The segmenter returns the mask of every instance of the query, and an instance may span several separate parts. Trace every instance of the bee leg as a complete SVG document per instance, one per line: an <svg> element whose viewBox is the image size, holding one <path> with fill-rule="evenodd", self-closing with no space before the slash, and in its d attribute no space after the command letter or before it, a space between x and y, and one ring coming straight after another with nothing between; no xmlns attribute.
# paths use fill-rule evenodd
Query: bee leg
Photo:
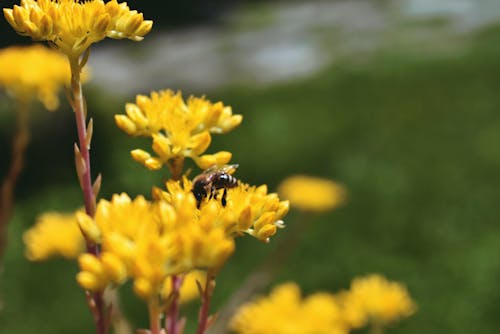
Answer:
<svg viewBox="0 0 500 334"><path fill-rule="evenodd" d="M227 193L227 188L224 188L223 194L221 200L222 206L225 207L227 203L226 199Z"/></svg>

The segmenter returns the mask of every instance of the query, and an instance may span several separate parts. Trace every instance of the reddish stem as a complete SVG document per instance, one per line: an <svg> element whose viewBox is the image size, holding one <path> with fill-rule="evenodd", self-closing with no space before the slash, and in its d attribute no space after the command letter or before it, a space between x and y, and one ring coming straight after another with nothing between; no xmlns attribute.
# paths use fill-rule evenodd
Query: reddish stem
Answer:
<svg viewBox="0 0 500 334"><path fill-rule="evenodd" d="M87 139L86 108L83 96L80 75L81 69L77 59L72 61L70 58L71 72L72 72L71 85L74 110L78 135L79 148L86 167L84 173L83 173L81 182L86 212L89 216L93 217L95 214L95 198L92 187L90 158L89 149L86 143Z"/></svg>
<svg viewBox="0 0 500 334"><path fill-rule="evenodd" d="M184 278L183 276L173 275L172 278L172 296L171 301L167 315L166 320L166 329L168 334L179 334L179 311L180 293L180 289L183 283Z"/></svg>
<svg viewBox="0 0 500 334"><path fill-rule="evenodd" d="M71 87L72 99L71 104L73 108L75 115L78 137L78 144L80 152L84 162L85 168L81 176L79 176L83 194L86 213L93 218L95 214L96 202L92 187L91 174L91 169L89 147L87 148L86 107L82 91L80 76L82 68L77 57L69 57L71 72ZM104 301L102 292L96 292L92 294L92 300L88 303L94 318L96 334L106 334L107 330ZM87 252L99 257L99 245L87 241Z"/></svg>
<svg viewBox="0 0 500 334"><path fill-rule="evenodd" d="M17 98L16 123L16 132L15 132L12 144L12 159L7 173L1 185L0 192L0 262L2 261L7 242L7 228L13 209L13 203L14 191L18 178L24 167L24 154L29 141L29 136L28 117L30 100L23 98Z"/></svg>
<svg viewBox="0 0 500 334"><path fill-rule="evenodd" d="M209 313L210 301L213 294L214 283L215 277L208 271L207 275L205 287L203 291L202 298L202 304L200 308L199 315L199 320L197 329L196 334L203 334L207 330L208 324Z"/></svg>

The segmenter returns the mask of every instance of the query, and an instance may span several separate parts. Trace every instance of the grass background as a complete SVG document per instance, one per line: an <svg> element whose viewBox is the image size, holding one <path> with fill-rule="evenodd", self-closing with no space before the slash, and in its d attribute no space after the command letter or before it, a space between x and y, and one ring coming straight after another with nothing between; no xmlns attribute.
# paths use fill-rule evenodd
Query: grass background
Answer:
<svg viewBox="0 0 500 334"><path fill-rule="evenodd" d="M213 101L222 100L245 118L243 124L231 134L215 138L211 151L225 149L233 152L235 162L240 164L237 176L251 183L267 183L272 190L286 176L295 173L307 173L334 179L344 184L349 192L349 203L339 210L313 219L275 281L296 280L307 293L319 290L335 291L347 287L354 276L377 272L407 285L419 308L415 316L386 331L392 333L497 333L500 328L498 309L500 302L500 225L500 172L500 27L490 27L462 42L465 46L453 52L431 55L424 51L393 48L365 58L344 59L310 79L261 88L229 87L205 93ZM63 259L31 264L23 257L22 232L32 225L37 215L48 210L72 210L80 205L81 198L73 168L72 143L75 139L73 116L66 105L65 111L36 113L32 125L32 142L27 154L28 165L19 184L16 211L10 226L8 247L0 290L4 304L0 317L0 333L92 333L92 324L82 293L75 283L76 265ZM129 158L129 149L148 146L148 142L128 138L113 125L113 113L122 113L124 103L134 99L107 96L90 85L87 89L89 109L94 118L95 130L92 155L95 172L101 171L104 179L102 197L109 198L113 192L149 193L151 185L159 185L167 175L148 172ZM216 291L215 305L220 305L273 247L247 238L238 239L237 252L222 271ZM127 284L122 290L126 311L137 327L147 325L145 309ZM12 116L3 109L0 118L1 172L7 165ZM296 223L299 217L293 211L288 218L290 224Z"/></svg>

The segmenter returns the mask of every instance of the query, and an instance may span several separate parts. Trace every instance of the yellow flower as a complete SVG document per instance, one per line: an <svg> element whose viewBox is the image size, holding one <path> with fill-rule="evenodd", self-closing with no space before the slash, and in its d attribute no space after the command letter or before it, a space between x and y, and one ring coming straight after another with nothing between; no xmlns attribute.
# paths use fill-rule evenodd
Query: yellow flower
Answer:
<svg viewBox="0 0 500 334"><path fill-rule="evenodd" d="M175 93L169 89L157 92L153 91L150 96L138 95L135 103L127 103L126 108L126 115L114 115L117 126L131 136L142 136L151 137L153 141L152 148L156 156L152 157L150 153L139 149L132 151L132 157L153 171L159 169L166 163L187 157L193 159L200 168L205 169L214 165L222 165L228 163L232 155L228 152L222 151L215 154L202 155L207 149L211 142L211 133L217 134L229 132L241 123L242 115L233 115L230 107L224 105L220 102L214 104L204 98L191 97L185 102L180 92Z"/></svg>
<svg viewBox="0 0 500 334"><path fill-rule="evenodd" d="M102 255L98 258L89 254L82 255L79 260L81 271L77 277L79 284L89 290L103 290L108 284L121 284L128 278L134 279L134 290L141 298L148 299L160 295L164 288L165 281L170 275L186 273L196 268L216 270L224 263L234 250L234 241L225 235L223 228L216 226L214 221L200 219L196 214L196 202L193 196L178 195L169 203L163 201L152 203L140 196L132 200L125 194L113 196L111 201L101 200L98 204L94 219L83 213L77 215L77 220L86 236L102 246Z"/></svg>
<svg viewBox="0 0 500 334"><path fill-rule="evenodd" d="M302 175L296 175L288 178L283 181L278 188L278 192L280 196L289 200L293 208L297 208L304 211L321 212L333 209L344 203L346 195L345 188L330 180L314 177Z"/></svg>
<svg viewBox="0 0 500 334"><path fill-rule="evenodd" d="M29 101L36 97L49 110L54 110L59 106L58 92L63 86L69 83L70 77L70 69L67 59L61 54L40 45L10 47L0 50L0 86L3 86L14 98L25 101Z"/></svg>
<svg viewBox="0 0 500 334"><path fill-rule="evenodd" d="M348 333L348 328L345 327L341 317L341 309L333 295L325 293L317 293L303 299L300 293L300 288L294 283L285 283L274 288L269 296L257 298L257 299L241 306L230 322L230 328L237 333L244 334L335 334Z"/></svg>
<svg viewBox="0 0 500 334"><path fill-rule="evenodd" d="M183 278L183 282L180 289L180 303L183 304L187 303L199 297L199 292L198 287L196 283L197 281L203 286L206 279L206 272L199 270L193 270L186 274ZM167 300L172 291L172 280L169 276L164 282L163 287L161 293L163 299Z"/></svg>
<svg viewBox="0 0 500 334"><path fill-rule="evenodd" d="M289 201L281 201L276 193L268 193L267 185L263 185L256 187L243 183L239 183L237 187L228 190L227 199L227 204L224 208L217 200L217 202L221 209L221 221L226 230L229 235L240 235L244 233L250 234L260 240L268 242L270 237L276 234L278 228L283 228L284 224L282 219L289 211Z"/></svg>
<svg viewBox="0 0 500 334"><path fill-rule="evenodd" d="M221 198L223 189L212 199L205 198L196 212L201 222L207 220L223 228L227 236L233 237L245 234L251 235L258 239L266 242L276 233L278 228L285 227L282 219L288 211L289 205L288 201L280 201L276 193L267 194L267 185L257 187L239 182L237 186L227 190L226 205L222 205L221 201L215 198ZM168 203L172 203L177 196L189 196L194 199L192 192L192 182L185 177L182 183L175 181L170 181L166 183L167 190L166 192L156 188L153 195L157 198L165 200Z"/></svg>
<svg viewBox="0 0 500 334"><path fill-rule="evenodd" d="M85 243L77 224L74 214L46 213L38 218L35 225L23 234L23 240L26 246L26 257L32 261L38 261L45 260L54 256L61 256L67 258L75 258L85 250Z"/></svg>
<svg viewBox="0 0 500 334"><path fill-rule="evenodd" d="M21 0L20 6L16 5L11 9L4 8L4 15L11 26L21 35L28 36L35 40L42 41L47 41L54 45L65 54L71 58L77 58L87 50L90 45L108 37L117 39L126 38L139 42L151 30L152 21L144 20L142 14L134 10L130 10L126 3L119 3L115 0L105 3L101 0L89 0L82 2L75 0Z"/></svg>
<svg viewBox="0 0 500 334"><path fill-rule="evenodd" d="M354 279L351 284L350 290L343 293L340 296L344 310L344 318L352 327L357 328L364 326L370 321L382 324L386 324L397 320L402 317L407 317L413 314L416 310L416 306L412 300L406 288L400 283L388 281L382 275L373 274L368 276Z"/></svg>

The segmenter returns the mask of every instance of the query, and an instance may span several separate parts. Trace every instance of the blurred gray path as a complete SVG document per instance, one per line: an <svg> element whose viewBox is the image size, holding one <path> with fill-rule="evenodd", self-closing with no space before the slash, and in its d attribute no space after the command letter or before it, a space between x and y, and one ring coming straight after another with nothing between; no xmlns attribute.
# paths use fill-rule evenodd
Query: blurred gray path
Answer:
<svg viewBox="0 0 500 334"><path fill-rule="evenodd" d="M90 59L94 84L113 93L126 95L147 92L152 89L180 88L203 91L230 84L259 85L306 77L320 70L340 57L369 57L371 52L386 47L416 45L426 47L432 52L434 46L446 46L444 42L455 36L461 36L500 19L500 0L359 0L313 1L262 3L241 8L229 14L216 26L205 26L177 32L157 32L149 35L139 44L122 41L113 41L96 47Z"/></svg>

